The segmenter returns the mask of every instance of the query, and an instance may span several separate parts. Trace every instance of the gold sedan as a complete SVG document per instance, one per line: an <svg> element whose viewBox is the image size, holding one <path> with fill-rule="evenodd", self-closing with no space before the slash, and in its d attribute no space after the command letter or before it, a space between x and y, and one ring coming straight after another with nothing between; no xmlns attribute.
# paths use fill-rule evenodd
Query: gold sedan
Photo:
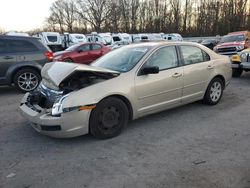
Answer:
<svg viewBox="0 0 250 188"><path fill-rule="evenodd" d="M113 137L119 135L127 123L131 120L147 115L185 104L200 100L209 105L214 105L218 103L223 95L223 91L230 81L232 73L231 65L229 57L220 55L201 45L195 43L181 42L153 42L125 46L110 52L94 62L90 66L71 63L59 62L55 62L46 64L42 71L42 82L36 91L26 94L23 98L20 105L21 112L31 123L34 129L43 134L55 137L72 137L90 133L95 137L104 139Z"/></svg>

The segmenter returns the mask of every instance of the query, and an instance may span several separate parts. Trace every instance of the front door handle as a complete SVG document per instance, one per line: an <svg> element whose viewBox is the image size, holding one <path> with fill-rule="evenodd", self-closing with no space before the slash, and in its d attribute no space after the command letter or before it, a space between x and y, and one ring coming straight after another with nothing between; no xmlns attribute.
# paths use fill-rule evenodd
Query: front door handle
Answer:
<svg viewBox="0 0 250 188"><path fill-rule="evenodd" d="M14 59L14 57L10 56L6 56L2 58L6 60Z"/></svg>
<svg viewBox="0 0 250 188"><path fill-rule="evenodd" d="M182 74L180 73L175 73L171 76L174 78L177 78L182 76Z"/></svg>
<svg viewBox="0 0 250 188"><path fill-rule="evenodd" d="M208 65L207 69L210 70L214 68L214 66L212 65Z"/></svg>

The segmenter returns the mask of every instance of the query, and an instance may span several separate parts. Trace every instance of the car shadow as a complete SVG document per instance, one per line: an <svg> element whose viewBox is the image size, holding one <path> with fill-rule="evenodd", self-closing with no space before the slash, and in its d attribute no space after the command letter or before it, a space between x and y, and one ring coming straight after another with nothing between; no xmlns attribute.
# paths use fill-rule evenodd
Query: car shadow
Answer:
<svg viewBox="0 0 250 188"><path fill-rule="evenodd" d="M21 94L23 93L19 91L13 86L0 86L0 95L4 95L9 94L13 95L14 94Z"/></svg>

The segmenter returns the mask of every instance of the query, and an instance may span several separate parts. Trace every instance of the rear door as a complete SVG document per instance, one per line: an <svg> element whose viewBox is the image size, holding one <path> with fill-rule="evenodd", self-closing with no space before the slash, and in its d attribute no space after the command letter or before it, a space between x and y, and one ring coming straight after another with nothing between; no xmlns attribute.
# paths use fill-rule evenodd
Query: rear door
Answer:
<svg viewBox="0 0 250 188"><path fill-rule="evenodd" d="M184 71L183 79L184 83L183 91L183 95L182 99L184 103L186 102L190 102L203 97L210 78L210 74L212 73L213 69L213 62L210 61L210 58L208 54L204 51L198 47L189 45L180 45L179 48L182 55L182 56Z"/></svg>
<svg viewBox="0 0 250 188"><path fill-rule="evenodd" d="M75 63L89 64L91 61L91 57L90 52L91 48L90 44L84 44L79 47L77 49L74 54L74 55L73 59Z"/></svg>
<svg viewBox="0 0 250 188"><path fill-rule="evenodd" d="M4 82L7 80L5 80L7 75L6 74L9 68L10 67L15 64L17 60L17 56L14 50L10 48L9 41L8 39L0 39L0 82Z"/></svg>
<svg viewBox="0 0 250 188"><path fill-rule="evenodd" d="M102 56L102 46L99 44L91 44L91 49L90 54L92 62L93 61L97 59Z"/></svg>

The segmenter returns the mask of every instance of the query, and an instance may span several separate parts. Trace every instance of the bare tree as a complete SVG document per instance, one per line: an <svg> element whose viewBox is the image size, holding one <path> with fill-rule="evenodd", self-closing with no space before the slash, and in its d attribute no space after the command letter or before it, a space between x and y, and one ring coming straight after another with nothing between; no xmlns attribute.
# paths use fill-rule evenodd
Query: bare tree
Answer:
<svg viewBox="0 0 250 188"><path fill-rule="evenodd" d="M114 32L126 32L130 33L143 32L179 32L185 36L223 35L231 31L250 29L250 0L57 0L52 5L50 9L50 15L47 19L45 25L45 29L53 31L84 32L96 31L99 32L105 31Z"/></svg>

